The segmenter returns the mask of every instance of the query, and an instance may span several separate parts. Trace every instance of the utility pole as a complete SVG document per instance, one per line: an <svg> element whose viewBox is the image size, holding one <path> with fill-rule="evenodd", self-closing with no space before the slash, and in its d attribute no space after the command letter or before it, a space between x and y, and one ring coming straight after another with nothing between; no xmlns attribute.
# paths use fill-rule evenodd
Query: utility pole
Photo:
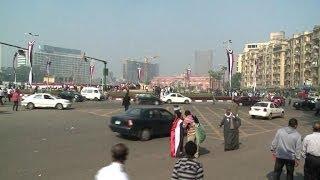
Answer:
<svg viewBox="0 0 320 180"><path fill-rule="evenodd" d="M103 82L102 80L103 91L105 90L106 82L106 77L108 76L108 72L107 65L108 61L107 60L103 60L87 56L84 54L83 57L86 62L87 60L88 59L95 60L99 62L102 62L104 64L103 75Z"/></svg>

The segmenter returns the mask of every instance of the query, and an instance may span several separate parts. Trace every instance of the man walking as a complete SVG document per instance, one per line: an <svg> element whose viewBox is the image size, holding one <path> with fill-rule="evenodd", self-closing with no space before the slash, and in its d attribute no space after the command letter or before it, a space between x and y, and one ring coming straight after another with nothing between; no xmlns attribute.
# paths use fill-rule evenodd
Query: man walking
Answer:
<svg viewBox="0 0 320 180"><path fill-rule="evenodd" d="M186 143L185 148L186 157L182 158L181 158L176 162L174 166L173 171L171 178L171 180L184 180L188 179L193 180L203 180L204 176L203 173L203 169L202 164L198 162L193 159L195 154L197 151L197 146L194 142L190 141Z"/></svg>
<svg viewBox="0 0 320 180"><path fill-rule="evenodd" d="M3 100L4 96L4 92L0 86L0 105L4 105Z"/></svg>
<svg viewBox="0 0 320 180"><path fill-rule="evenodd" d="M12 100L14 104L13 105L13 111L18 111L18 109L20 98L20 93L19 89L15 89L12 95L11 101Z"/></svg>
<svg viewBox="0 0 320 180"><path fill-rule="evenodd" d="M237 116L233 114L232 114L230 109L228 109L227 108L226 113L219 126L220 127L224 126L224 138L225 146L224 150L227 151L229 151L239 149L239 128L241 125L241 119Z"/></svg>
<svg viewBox="0 0 320 180"><path fill-rule="evenodd" d="M298 125L297 119L293 118L292 117L289 121L288 126L283 128L278 129L278 130L272 142L271 149L273 156L275 156L274 176L274 180L280 180L280 178L282 171L284 165L286 165L287 173L287 180L293 180L294 168L294 167L299 165L300 156L302 145L301 140L301 136L297 131L296 129Z"/></svg>
<svg viewBox="0 0 320 180"><path fill-rule="evenodd" d="M313 133L309 135L306 136L303 141L302 152L302 157L305 158L305 162L304 169L305 180L320 180L320 121L318 121L314 123L313 128Z"/></svg>
<svg viewBox="0 0 320 180"><path fill-rule="evenodd" d="M122 106L124 106L126 112L128 110L130 105L130 100L129 91L128 89L123 99Z"/></svg>
<svg viewBox="0 0 320 180"><path fill-rule="evenodd" d="M124 144L120 143L115 145L111 148L111 152L113 161L109 166L104 167L98 171L95 177L95 180L129 180L128 176L124 170L124 164L127 158L128 153L128 149Z"/></svg>

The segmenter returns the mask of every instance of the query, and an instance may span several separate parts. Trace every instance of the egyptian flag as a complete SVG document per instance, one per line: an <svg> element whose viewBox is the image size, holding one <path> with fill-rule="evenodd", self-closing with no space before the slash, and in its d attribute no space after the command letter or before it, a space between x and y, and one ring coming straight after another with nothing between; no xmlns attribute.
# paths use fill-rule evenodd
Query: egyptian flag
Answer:
<svg viewBox="0 0 320 180"><path fill-rule="evenodd" d="M91 80L94 72L94 65L90 65L90 74Z"/></svg>
<svg viewBox="0 0 320 180"><path fill-rule="evenodd" d="M176 157L178 150L179 149L183 142L183 130L181 124L182 126L183 121L180 119L175 119L175 120L172 125L170 133L170 153L171 157Z"/></svg>
<svg viewBox="0 0 320 180"><path fill-rule="evenodd" d="M225 50L227 51L228 63L228 67L229 77L233 76L232 75L232 72L234 63L234 59L233 50L229 49Z"/></svg>
<svg viewBox="0 0 320 180"><path fill-rule="evenodd" d="M48 76L50 72L50 67L52 62L51 61L47 61L46 66L46 72Z"/></svg>
<svg viewBox="0 0 320 180"><path fill-rule="evenodd" d="M32 66L33 64L32 59L33 61L32 57L33 58L32 56L33 48L35 41L30 41L32 42L28 42L28 57L30 65L29 80L29 84L32 85L33 76L32 71Z"/></svg>
<svg viewBox="0 0 320 180"><path fill-rule="evenodd" d="M15 52L13 59L13 63L12 61L13 65L13 69L15 76L16 74L16 64L18 53L19 52Z"/></svg>
<svg viewBox="0 0 320 180"><path fill-rule="evenodd" d="M138 69L137 67L138 78L140 82L141 79L141 70L143 70L139 67Z"/></svg>

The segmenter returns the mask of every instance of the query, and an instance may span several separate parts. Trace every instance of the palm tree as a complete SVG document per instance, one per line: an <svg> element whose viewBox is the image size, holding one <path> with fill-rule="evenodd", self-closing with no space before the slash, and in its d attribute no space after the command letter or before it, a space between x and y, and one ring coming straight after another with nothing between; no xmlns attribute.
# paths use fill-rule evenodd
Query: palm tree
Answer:
<svg viewBox="0 0 320 180"><path fill-rule="evenodd" d="M210 77L218 81L219 81L218 87L219 86L218 88L220 89L220 86L221 82L220 82L222 78L222 74L221 71L208 70L210 71L208 72Z"/></svg>

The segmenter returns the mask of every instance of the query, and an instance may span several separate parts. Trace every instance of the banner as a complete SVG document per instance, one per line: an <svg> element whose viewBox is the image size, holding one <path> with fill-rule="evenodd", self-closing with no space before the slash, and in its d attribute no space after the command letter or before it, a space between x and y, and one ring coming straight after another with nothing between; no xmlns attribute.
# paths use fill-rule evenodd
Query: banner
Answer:
<svg viewBox="0 0 320 180"><path fill-rule="evenodd" d="M137 69L138 77L139 82L141 79L141 68L139 66Z"/></svg>
<svg viewBox="0 0 320 180"><path fill-rule="evenodd" d="M16 66L17 60L18 52L15 52L12 63L13 63L13 67L14 75L16 75Z"/></svg>
<svg viewBox="0 0 320 180"><path fill-rule="evenodd" d="M29 80L29 84L32 85L33 76L32 72L32 68L33 62L32 63L33 59L32 59L33 57L32 56L33 48L35 41L30 41L32 42L28 42L28 58L30 65Z"/></svg>
<svg viewBox="0 0 320 180"><path fill-rule="evenodd" d="M49 60L48 62L47 60L46 67L46 71L48 77L50 73L50 67L52 62Z"/></svg>
<svg viewBox="0 0 320 180"><path fill-rule="evenodd" d="M227 49L228 64L228 68L229 76L233 75L232 74L233 67L234 63L234 59L233 50L229 49L230 50Z"/></svg>

